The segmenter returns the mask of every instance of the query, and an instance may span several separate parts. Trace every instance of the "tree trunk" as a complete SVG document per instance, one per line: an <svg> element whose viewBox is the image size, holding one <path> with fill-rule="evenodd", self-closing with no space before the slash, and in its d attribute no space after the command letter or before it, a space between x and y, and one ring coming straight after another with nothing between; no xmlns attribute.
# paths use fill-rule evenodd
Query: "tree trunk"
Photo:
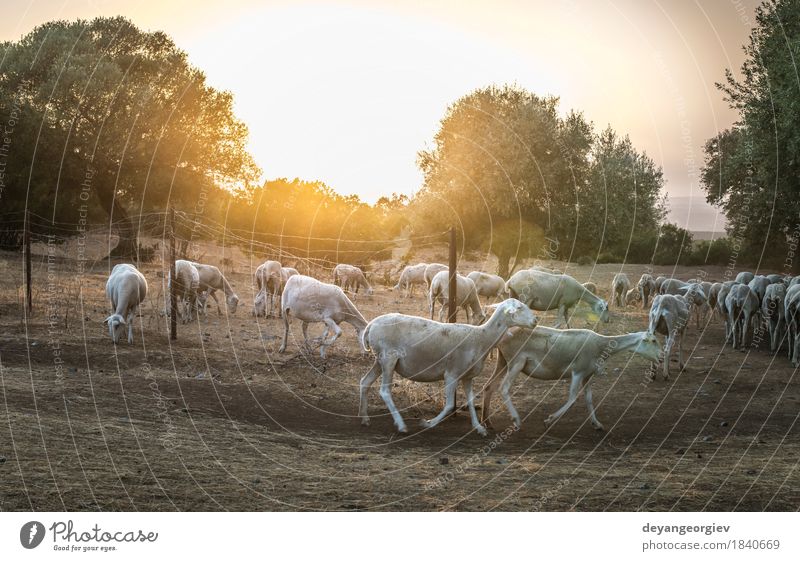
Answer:
<svg viewBox="0 0 800 561"><path fill-rule="evenodd" d="M101 205L116 226L119 237L118 245L112 249L108 256L110 258L117 258L138 260L138 240L135 228L129 217L128 213L118 201L115 196L113 188L102 185L98 185L96 192ZM113 178L109 182L113 184Z"/></svg>
<svg viewBox="0 0 800 561"><path fill-rule="evenodd" d="M504 254L500 254L502 255L497 255L498 261L498 275L502 277L503 279L507 279L509 275L509 262L512 256Z"/></svg>

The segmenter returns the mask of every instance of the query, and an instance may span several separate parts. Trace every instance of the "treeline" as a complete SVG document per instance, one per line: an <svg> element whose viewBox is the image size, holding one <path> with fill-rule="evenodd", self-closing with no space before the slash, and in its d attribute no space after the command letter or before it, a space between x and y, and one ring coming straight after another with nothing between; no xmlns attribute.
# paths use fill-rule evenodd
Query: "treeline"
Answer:
<svg viewBox="0 0 800 561"><path fill-rule="evenodd" d="M732 255L728 241L693 242L690 233L667 222L663 172L648 155L634 148L629 138L610 129L598 130L580 112L559 113L558 98L538 96L517 86L490 86L470 93L449 106L431 147L417 155L425 182L414 198L396 195L368 205L355 196L343 196L321 182L281 179L260 182L261 172L246 149L248 129L234 114L232 94L209 87L204 76L165 33L141 31L126 19L120 17L71 22L55 21L39 26L18 41L0 43L0 214L19 217L24 208L47 220L35 222L35 228L64 235L64 225L80 221L110 225L121 239L112 256L138 256L138 217L174 207L193 224L216 224L256 247L275 247L298 256L363 264L388 257L401 239L416 247L440 241L439 234L456 224L465 249L485 249L498 257L500 273L507 275L524 257L607 262L726 264ZM779 170L753 164L767 149L755 141L763 112L746 109L763 99L732 80L725 87L733 102L741 105L746 120L709 143L705 180L711 201L724 207L736 235L753 243L776 240L770 251L786 247L786 234L797 222L797 197L786 199L797 186L783 178L779 227L764 231L764 203L749 193L752 215L745 223L744 197L751 175L762 181L794 172L795 160L783 158ZM794 108L784 108L781 132L787 139L797 134L791 126ZM754 49L776 49L766 31L754 31ZM752 146L744 169L728 152L741 145ZM214 229L192 228L181 235L194 238L214 236ZM764 7L759 16L760 25L772 25L780 18ZM739 262L753 251L737 251ZM770 10L786 10L780 2Z"/></svg>

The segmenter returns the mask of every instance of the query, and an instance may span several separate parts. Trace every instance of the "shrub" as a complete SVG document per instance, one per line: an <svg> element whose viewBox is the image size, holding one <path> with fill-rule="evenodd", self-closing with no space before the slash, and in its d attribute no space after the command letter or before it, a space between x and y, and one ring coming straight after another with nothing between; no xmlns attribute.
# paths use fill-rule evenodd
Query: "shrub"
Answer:
<svg viewBox="0 0 800 561"><path fill-rule="evenodd" d="M581 255L583 256L578 257L576 263L580 266L589 266L594 264L594 259L586 255Z"/></svg>

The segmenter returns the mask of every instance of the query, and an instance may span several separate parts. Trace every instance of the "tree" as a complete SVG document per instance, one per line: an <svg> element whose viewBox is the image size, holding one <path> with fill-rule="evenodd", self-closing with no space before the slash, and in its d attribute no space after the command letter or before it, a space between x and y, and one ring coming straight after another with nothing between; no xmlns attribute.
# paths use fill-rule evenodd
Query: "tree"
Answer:
<svg viewBox="0 0 800 561"><path fill-rule="evenodd" d="M10 186L16 191L15 203L57 220L74 221L83 210L95 218L102 211L119 229L120 241L113 254L126 258L137 253L135 222L130 214L165 208L169 204L192 210L202 194L249 190L260 173L246 149L247 127L234 116L232 95L207 86L204 74L189 64L187 57L163 32L143 32L121 17L70 22L56 21L39 26L18 41L0 44L0 111L4 116L15 106L24 114L24 127L15 133L8 161Z"/></svg>
<svg viewBox="0 0 800 561"><path fill-rule="evenodd" d="M800 56L800 4L792 0L770 0L757 7L755 16L756 24L744 49L747 57L741 68L741 79L736 79L730 70L726 70L725 81L717 86L724 94L728 104L740 114L735 124L706 143L702 182L708 201L723 208L727 217L729 237L743 248L743 254L756 256L758 262L763 254L779 257L785 250L787 240L800 224L800 198L798 194L798 178L800 174L800 108L796 64Z"/></svg>

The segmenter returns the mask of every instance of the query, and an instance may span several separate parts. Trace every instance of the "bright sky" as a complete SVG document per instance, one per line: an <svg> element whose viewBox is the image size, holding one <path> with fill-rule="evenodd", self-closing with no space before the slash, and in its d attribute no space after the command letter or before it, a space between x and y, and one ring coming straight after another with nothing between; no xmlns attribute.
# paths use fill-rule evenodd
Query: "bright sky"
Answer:
<svg viewBox="0 0 800 561"><path fill-rule="evenodd" d="M696 2L689 0L573 0L444 2L403 0L297 1L205 0L3 0L0 39L17 39L43 21L123 14L144 29L166 31L207 75L211 84L234 92L237 113L250 127L252 152L267 177L320 179L341 193L355 193L370 202L391 192L414 193L422 184L415 162L417 152L429 144L447 105L471 90L492 83L514 82L539 94L560 95L562 110L579 109L600 129L611 123L664 168L674 221L695 230L721 230L724 220L705 203L698 176L704 141L732 123L735 117L714 87L727 67L739 69L757 0Z"/></svg>

